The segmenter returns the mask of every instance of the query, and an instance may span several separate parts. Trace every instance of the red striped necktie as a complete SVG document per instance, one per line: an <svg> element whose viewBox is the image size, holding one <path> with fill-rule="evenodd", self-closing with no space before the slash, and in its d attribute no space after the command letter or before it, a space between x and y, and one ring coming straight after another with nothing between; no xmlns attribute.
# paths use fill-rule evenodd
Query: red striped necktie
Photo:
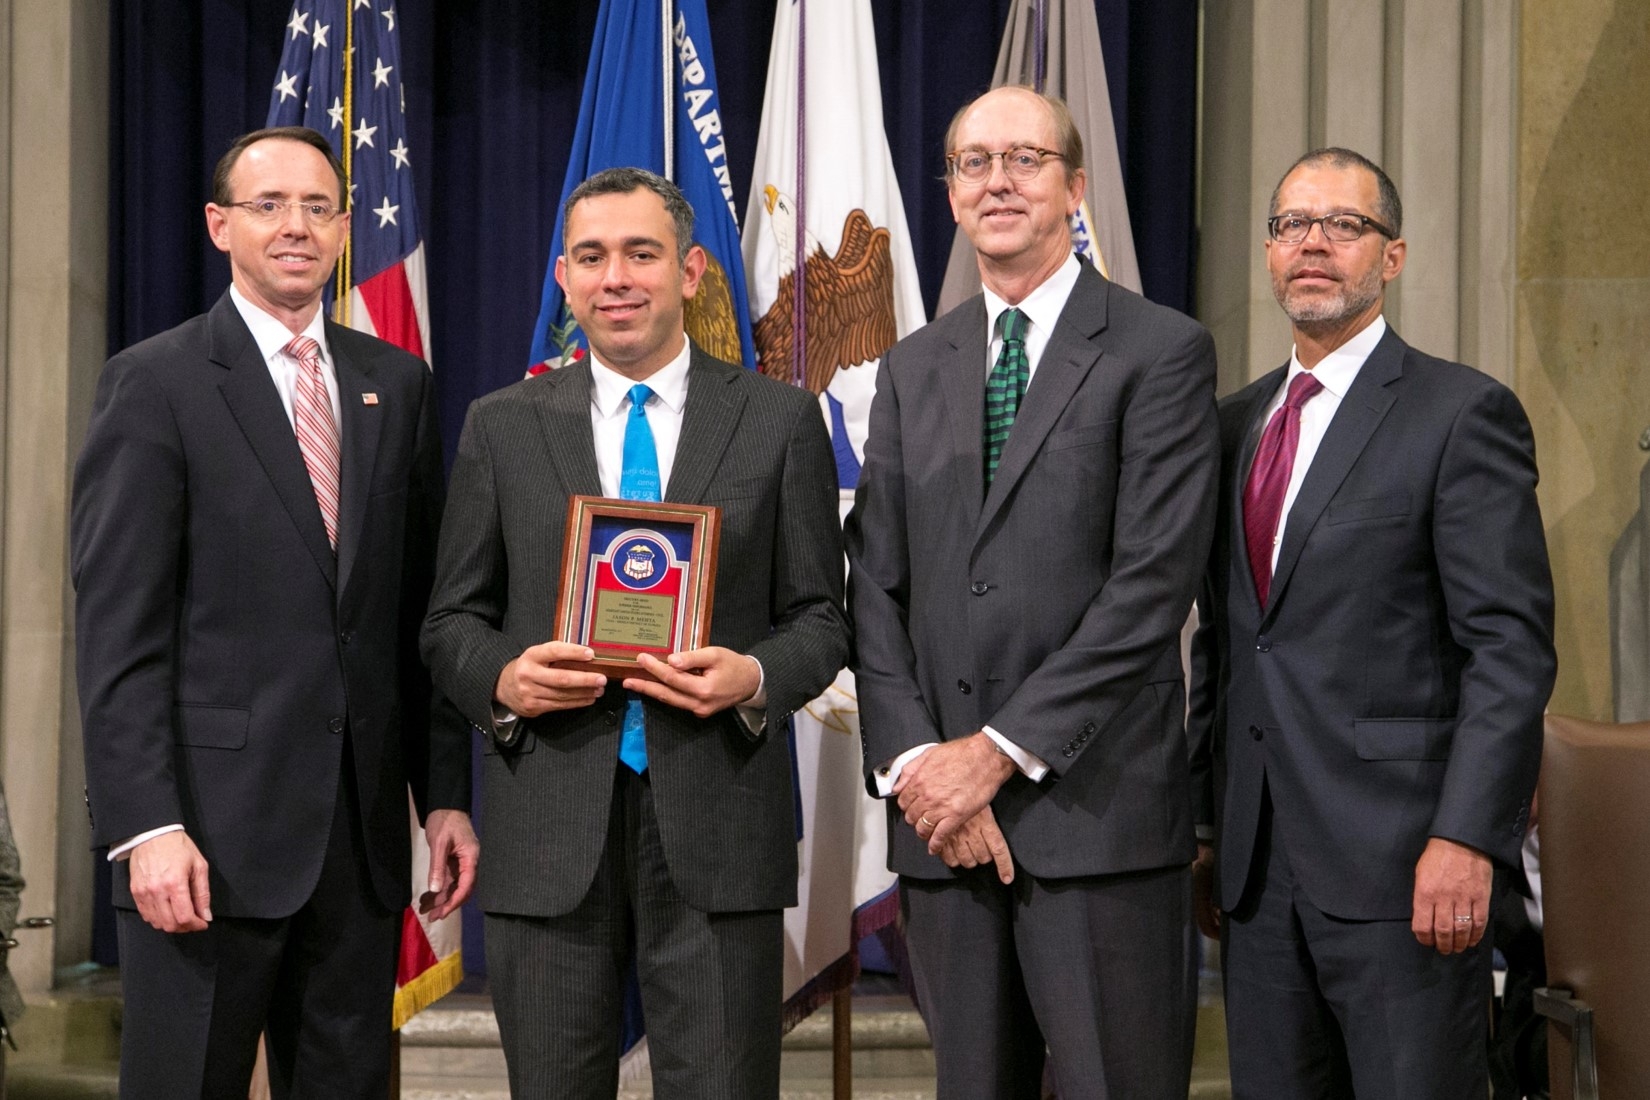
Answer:
<svg viewBox="0 0 1650 1100"><path fill-rule="evenodd" d="M1302 371L1291 381L1285 401L1268 422L1257 448L1244 491L1243 506L1244 524L1250 568L1261 607L1267 606L1272 575L1273 548L1299 442L1301 407L1324 387L1310 372Z"/></svg>
<svg viewBox="0 0 1650 1100"><path fill-rule="evenodd" d="M282 350L298 362L300 368L293 398L293 420L298 443L316 495L330 545L336 550L340 491L340 435L321 370L318 342L306 336L296 336Z"/></svg>

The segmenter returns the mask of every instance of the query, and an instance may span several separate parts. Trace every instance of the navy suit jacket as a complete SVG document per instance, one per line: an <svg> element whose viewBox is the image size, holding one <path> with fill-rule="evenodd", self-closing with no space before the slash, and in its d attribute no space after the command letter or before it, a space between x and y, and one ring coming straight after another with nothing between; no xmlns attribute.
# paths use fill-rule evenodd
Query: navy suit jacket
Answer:
<svg viewBox="0 0 1650 1100"><path fill-rule="evenodd" d="M251 333L226 293L211 311L114 356L100 378L86 439L75 469L71 524L71 572L76 590L77 666L94 845L111 845L165 824L181 822L210 865L213 911L222 916L272 918L292 914L312 894L328 842L346 743L350 746L372 883L382 903L397 910L411 899L407 784L422 808L469 808L468 734L461 720L431 722L431 688L417 654L417 632L429 589L442 496L441 455L430 374L422 361L372 337L326 323L340 391L342 459L338 550L334 556L291 423ZM116 904L131 906L124 862L115 871Z"/></svg>
<svg viewBox="0 0 1650 1100"><path fill-rule="evenodd" d="M1287 372L1277 369L1221 402L1222 504L1196 639L1190 731L1201 821L1218 828L1218 904L1235 909L1249 877L1266 790L1274 807L1273 843L1283 843L1299 886L1318 909L1345 919L1409 919L1416 864L1430 836L1459 841L1515 868L1540 761L1542 715L1555 675L1551 578L1537 499L1533 436L1517 397L1484 373L1417 352L1389 329L1357 375L1330 424L1289 513L1267 607L1259 606L1248 563L1240 500L1267 406Z"/></svg>

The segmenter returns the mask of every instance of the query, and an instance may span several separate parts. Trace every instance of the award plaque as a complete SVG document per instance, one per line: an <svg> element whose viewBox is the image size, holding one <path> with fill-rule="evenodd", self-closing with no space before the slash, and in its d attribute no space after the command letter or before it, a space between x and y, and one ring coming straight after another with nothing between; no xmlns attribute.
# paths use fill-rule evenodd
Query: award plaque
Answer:
<svg viewBox="0 0 1650 1100"><path fill-rule="evenodd" d="M650 677L636 662L642 652L662 659L671 652L700 648L708 644L719 533L719 509L709 506L577 496L570 500L563 550L554 639L588 646L597 653L594 661L561 663L559 667L598 672L615 678Z"/></svg>

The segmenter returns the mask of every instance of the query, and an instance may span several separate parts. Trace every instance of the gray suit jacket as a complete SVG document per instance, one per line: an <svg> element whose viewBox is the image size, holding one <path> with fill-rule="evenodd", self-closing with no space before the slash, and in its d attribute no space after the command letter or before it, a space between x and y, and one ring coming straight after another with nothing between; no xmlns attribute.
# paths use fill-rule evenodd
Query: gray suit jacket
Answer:
<svg viewBox="0 0 1650 1100"><path fill-rule="evenodd" d="M1199 820L1219 825L1219 905L1233 910L1243 894L1260 826L1263 787L1274 805L1273 842L1285 844L1294 877L1316 908L1345 919L1406 919L1411 915L1415 865L1431 835L1462 842L1516 868L1541 752L1543 710L1554 680L1553 599L1541 517L1531 428L1515 395L1483 373L1415 351L1389 329L1361 369L1331 422L1289 513L1267 607L1259 607L1247 560L1240 501L1266 406L1285 378L1282 367L1220 403L1224 491L1197 641L1190 727L1201 791Z"/></svg>
<svg viewBox="0 0 1650 1100"><path fill-rule="evenodd" d="M980 295L896 345L882 361L863 470L848 532L857 675L867 773L916 744L970 735L987 724L1049 763L1052 774L1038 785L1016 774L992 803L1017 862L1038 877L1064 877L1160 867L1191 859L1193 849L1178 633L1190 608L1212 533L1218 463L1212 340L1196 322L1110 283L1085 265L1033 377L989 493L983 491L982 440L987 315ZM905 826L890 798L890 867L901 874L937 878L952 874Z"/></svg>
<svg viewBox="0 0 1650 1100"><path fill-rule="evenodd" d="M828 685L846 659L847 637L833 458L818 407L811 395L710 357L694 347L679 445L664 497L671 501L718 505L723 511L710 643L755 656L764 667L768 723L762 736L750 737L731 709L704 721L674 707L646 703L646 735L653 797L670 878L691 906L708 911L777 909L794 903L796 888L795 819L786 718ZM500 670L526 647L552 638L567 502L573 494L601 494L592 436L590 368L576 363L479 399L470 409L452 473L435 587L422 644L436 681L478 728L490 731L493 693ZM530 719L519 747L500 752L489 737L482 778L488 830L479 883L480 902L488 911L548 916L569 912L582 899L594 877L607 831L625 694L615 678L596 705Z"/></svg>

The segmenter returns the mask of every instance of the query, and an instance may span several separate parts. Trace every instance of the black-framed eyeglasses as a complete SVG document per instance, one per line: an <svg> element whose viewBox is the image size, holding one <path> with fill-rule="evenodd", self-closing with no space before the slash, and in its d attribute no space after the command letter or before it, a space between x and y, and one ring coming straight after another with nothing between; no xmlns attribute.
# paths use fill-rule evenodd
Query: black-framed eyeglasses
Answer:
<svg viewBox="0 0 1650 1100"><path fill-rule="evenodd" d="M308 200L284 201L268 197L259 199L228 203L223 205L245 209L257 220L267 222L283 220L290 209L296 209L307 223L315 225L329 224L341 211L331 203Z"/></svg>
<svg viewBox="0 0 1650 1100"><path fill-rule="evenodd" d="M958 179L967 183L983 182L990 174L993 159L1001 158L1004 173L1009 179L1023 182L1038 176L1045 158L1064 158L1063 153L1032 146L1020 146L999 152L989 152L982 150L965 150L949 153L946 158L948 169Z"/></svg>
<svg viewBox="0 0 1650 1100"><path fill-rule="evenodd" d="M1358 240L1367 229L1372 229L1390 239L1396 239L1397 234L1378 221L1356 212L1340 212L1317 217L1310 217L1299 214L1281 214L1268 219L1267 224L1271 239L1280 243L1293 244L1302 242L1309 234L1313 225L1320 225L1325 239L1333 242L1348 243Z"/></svg>

